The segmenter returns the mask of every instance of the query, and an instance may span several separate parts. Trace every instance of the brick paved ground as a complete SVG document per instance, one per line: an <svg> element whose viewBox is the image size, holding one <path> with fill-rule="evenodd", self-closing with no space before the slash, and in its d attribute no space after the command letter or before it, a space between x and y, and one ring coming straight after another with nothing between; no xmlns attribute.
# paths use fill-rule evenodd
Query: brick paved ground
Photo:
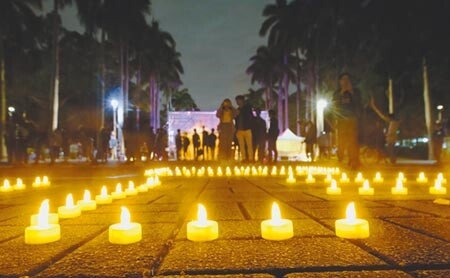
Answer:
<svg viewBox="0 0 450 278"><path fill-rule="evenodd" d="M2 172L4 176L15 177L22 172L29 187L23 192L0 193L0 276L18 276L25 275L42 277L63 276L135 277L156 275L169 277L182 275L207 276L303 277L450 277L450 206L432 204L433 196L428 195L428 186L414 183L418 168L403 168L409 181L405 184L411 193L405 197L393 197L389 192L398 169L385 172L386 183L382 185L375 185L375 197L359 197L356 184L343 185L343 195L335 197L327 197L322 177L313 185L304 184L304 177L297 177L297 185L287 185L284 178L261 177L235 178L184 178L170 177L162 178L163 185L148 192L103 206L74 219L61 221L62 237L58 242L37 246L24 244L23 230L28 224L30 215L36 212L41 201L48 197L53 211L62 204L67 193L72 192L77 200L81 198L83 189L89 188L94 196L104 183L111 190L118 181L134 180L138 183L144 181L141 167L131 167L118 169L113 168L94 170L67 169L51 171L52 186L44 189L32 189L29 169ZM342 218L348 201L355 201L359 216L370 220L371 237L363 240L344 240L334 236L334 220ZM118 222L121 205L129 207L133 220L143 224L143 239L140 243L124 246L108 244L108 225ZM284 217L292 219L294 223L295 237L287 241L275 242L263 240L260 235L260 221L270 216L270 208L273 201L279 202ZM197 202L202 202L208 210L209 217L219 222L220 237L215 242L195 243L186 239L186 222L195 217ZM436 169L428 167L430 178L435 176ZM366 176L373 177L373 169L365 169ZM353 179L354 173L348 173Z"/></svg>

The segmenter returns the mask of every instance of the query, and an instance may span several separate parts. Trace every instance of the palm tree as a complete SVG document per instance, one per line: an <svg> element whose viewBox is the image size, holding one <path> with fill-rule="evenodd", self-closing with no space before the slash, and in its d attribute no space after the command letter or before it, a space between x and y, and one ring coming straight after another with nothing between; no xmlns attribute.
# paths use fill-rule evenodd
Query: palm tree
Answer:
<svg viewBox="0 0 450 278"><path fill-rule="evenodd" d="M3 133L6 122L7 108L6 87L5 63L6 65L5 58L8 47L12 47L12 44L22 45L28 38L28 42L34 43L34 36L33 32L28 32L37 26L37 19L34 12L36 10L40 10L42 6L41 0L10 0L8 1L0 1L0 114L0 159L4 157L4 140Z"/></svg>

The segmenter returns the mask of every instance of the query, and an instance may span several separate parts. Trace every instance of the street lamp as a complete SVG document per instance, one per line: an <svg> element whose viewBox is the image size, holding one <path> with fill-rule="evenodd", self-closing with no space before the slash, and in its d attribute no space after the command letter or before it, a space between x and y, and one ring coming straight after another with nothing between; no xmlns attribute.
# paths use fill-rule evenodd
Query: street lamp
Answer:
<svg viewBox="0 0 450 278"><path fill-rule="evenodd" d="M15 112L15 108L13 106L9 106L8 109L8 110L10 113L14 113Z"/></svg>
<svg viewBox="0 0 450 278"><path fill-rule="evenodd" d="M328 104L327 100L323 99L319 99L316 103L316 113L317 123L316 122L317 130L317 135L320 135L324 130L324 111L328 105Z"/></svg>
<svg viewBox="0 0 450 278"><path fill-rule="evenodd" d="M438 122L441 122L442 120L442 114L444 107L443 105L437 105L437 107L436 107L438 111Z"/></svg>
<svg viewBox="0 0 450 278"><path fill-rule="evenodd" d="M118 157L118 137L117 118L117 114L118 102L116 99L112 99L110 102L111 106L113 109L113 129L115 142L114 147L114 153L113 151L114 158Z"/></svg>

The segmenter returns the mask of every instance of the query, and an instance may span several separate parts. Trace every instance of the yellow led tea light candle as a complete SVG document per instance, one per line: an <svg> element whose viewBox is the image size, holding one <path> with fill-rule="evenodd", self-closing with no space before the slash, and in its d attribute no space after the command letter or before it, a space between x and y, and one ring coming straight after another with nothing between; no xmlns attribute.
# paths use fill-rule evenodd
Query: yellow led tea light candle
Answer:
<svg viewBox="0 0 450 278"><path fill-rule="evenodd" d="M74 204L74 202L73 197L71 193L69 193L66 198L66 202L64 206L62 206L58 207L58 214L59 218L73 218L77 217L81 215L81 210L79 206Z"/></svg>
<svg viewBox="0 0 450 278"><path fill-rule="evenodd" d="M341 195L341 188L337 186L337 184L336 180L333 179L329 187L327 187L326 192L329 195Z"/></svg>
<svg viewBox="0 0 450 278"><path fill-rule="evenodd" d="M392 187L391 190L391 194L396 195L406 195L408 194L408 190L407 188L403 186L403 182L402 179L398 179L397 178L395 187Z"/></svg>
<svg viewBox="0 0 450 278"><path fill-rule="evenodd" d="M374 195L374 188L370 187L369 181L366 179L363 183L362 187L358 188L358 191L359 195Z"/></svg>
<svg viewBox="0 0 450 278"><path fill-rule="evenodd" d="M60 225L56 223L52 223L48 220L52 217L49 216L49 200L47 199L42 202L36 218L36 222L31 224L31 226L26 227L24 239L26 244L42 244L54 242L60 240Z"/></svg>
<svg viewBox="0 0 450 278"><path fill-rule="evenodd" d="M10 183L8 179L6 179L3 181L3 185L0 188L0 192L10 192L14 190Z"/></svg>
<svg viewBox="0 0 450 278"><path fill-rule="evenodd" d="M129 210L125 207L121 206L121 212L120 223L117 223L110 226L108 232L109 242L115 244L130 244L138 242L142 239L142 228L140 223L131 222L131 218Z"/></svg>
<svg viewBox="0 0 450 278"><path fill-rule="evenodd" d="M47 199L45 199L41 204L38 214L31 215L30 220L30 225L33 226L38 225L39 217L43 216L42 215L41 212L44 212L48 219L47 222L51 224L58 224L59 222L59 217L57 213L50 213L49 210L49 200Z"/></svg>
<svg viewBox="0 0 450 278"><path fill-rule="evenodd" d="M218 227L218 223L216 221L208 220L207 217L207 213L206 209L202 204L198 204L197 220L190 221L187 225L187 239L194 241L198 241L200 242L205 241L209 241L217 239L219 231Z"/></svg>
<svg viewBox="0 0 450 278"><path fill-rule="evenodd" d="M437 180L436 179L434 186L430 187L429 188L429 193L433 195L443 195L447 194L447 188L442 186L441 181Z"/></svg>
<svg viewBox="0 0 450 278"><path fill-rule="evenodd" d="M101 190L100 194L95 196L95 200L98 205L111 204L113 200L112 196L108 194L107 188L104 184L101 189Z"/></svg>
<svg viewBox="0 0 450 278"><path fill-rule="evenodd" d="M134 196L138 194L138 190L136 189L133 181L129 181L128 183L128 187L126 188L125 193L128 196Z"/></svg>
<svg viewBox="0 0 450 278"><path fill-rule="evenodd" d="M367 220L358 218L356 216L355 204L352 202L348 204L346 211L346 218L342 219L336 220L335 225L335 231L337 236L342 238L353 239L359 239L368 238L370 234L369 228L369 224Z"/></svg>
<svg viewBox="0 0 450 278"><path fill-rule="evenodd" d="M419 183L426 183L428 182L428 178L426 177L424 172L420 172L417 178L416 177L416 182Z"/></svg>
<svg viewBox="0 0 450 278"><path fill-rule="evenodd" d="M21 178L17 178L16 180L16 184L13 186L14 190L23 190L27 187L26 186L23 182Z"/></svg>
<svg viewBox="0 0 450 278"><path fill-rule="evenodd" d="M126 198L126 196L125 192L123 192L121 183L118 183L116 186L115 191L111 193L112 198L113 200L122 199Z"/></svg>
<svg viewBox="0 0 450 278"><path fill-rule="evenodd" d="M91 199L91 194L89 190L84 190L83 199L77 201L77 205L79 206L82 211L86 211L95 210L96 208L96 201Z"/></svg>
<svg viewBox="0 0 450 278"><path fill-rule="evenodd" d="M271 219L268 219L261 222L261 235L263 239L270 240L274 240L278 241L292 238L294 234L293 229L293 224L291 220L287 219L282 219L280 209L276 201L272 205L271 215Z"/></svg>
<svg viewBox="0 0 450 278"><path fill-rule="evenodd" d="M383 183L384 181L384 180L380 172L376 172L375 176L373 180L374 183Z"/></svg>

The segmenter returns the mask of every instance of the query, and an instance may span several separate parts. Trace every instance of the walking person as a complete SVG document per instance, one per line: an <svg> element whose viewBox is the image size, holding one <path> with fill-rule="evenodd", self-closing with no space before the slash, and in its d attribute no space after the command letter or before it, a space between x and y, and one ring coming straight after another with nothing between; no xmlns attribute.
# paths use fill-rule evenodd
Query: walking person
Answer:
<svg viewBox="0 0 450 278"><path fill-rule="evenodd" d="M232 144L234 137L235 133L235 129L233 121L237 114L237 110L234 108L230 99L225 99L217 110L216 112L216 116L219 120L218 130L219 136L219 160L229 160L233 158L232 153Z"/></svg>
<svg viewBox="0 0 450 278"><path fill-rule="evenodd" d="M360 164L359 155L359 144L358 140L359 130L359 120L362 114L360 91L353 87L349 73L344 73L339 76L339 81L338 88L333 96L333 106L337 123L338 153L338 157L339 161L343 161L345 153L347 153L349 158L348 165L353 169L358 168Z"/></svg>
<svg viewBox="0 0 450 278"><path fill-rule="evenodd" d="M307 157L310 162L313 162L315 158L315 154L314 147L317 141L317 130L316 126L314 122L310 120L308 120L305 125L305 137L304 141L306 145L306 153Z"/></svg>
<svg viewBox="0 0 450 278"><path fill-rule="evenodd" d="M254 119L252 129L252 134L254 150L254 156L258 155L257 156L259 162L263 162L265 157L266 141L266 136L267 128L265 120L261 118L261 109L257 108L255 110L256 117Z"/></svg>
<svg viewBox="0 0 450 278"><path fill-rule="evenodd" d="M206 129L205 130L205 126L202 126L202 144L203 156L203 160L207 159L209 154L208 151L209 151L208 146L208 137L209 135Z"/></svg>
<svg viewBox="0 0 450 278"><path fill-rule="evenodd" d="M241 157L241 162L253 162L253 148L252 127L254 119L252 108L245 100L244 96L238 95L235 99L238 106L238 113L235 118L236 130L237 130L236 135L238 140Z"/></svg>
<svg viewBox="0 0 450 278"><path fill-rule="evenodd" d="M268 148L268 160L270 163L275 162L277 161L278 155L276 144L277 139L279 134L278 120L276 116L276 112L272 109L268 111L268 112L270 120L270 124L269 129L267 134Z"/></svg>
<svg viewBox="0 0 450 278"><path fill-rule="evenodd" d="M370 106L373 110L383 121L387 123L387 128L385 134L385 140L387 147L387 153L389 157L391 163L395 163L397 159L396 151L395 149L395 145L398 139L397 133L401 122L397 120L394 114L385 115L380 111L376 105L373 97L371 97L370 102Z"/></svg>
<svg viewBox="0 0 450 278"><path fill-rule="evenodd" d="M434 159L436 160L436 164L440 164L441 162L441 156L444 140L445 135L445 131L443 127L442 122L438 121L436 121L435 125L435 129L432 135L433 145L433 151Z"/></svg>

